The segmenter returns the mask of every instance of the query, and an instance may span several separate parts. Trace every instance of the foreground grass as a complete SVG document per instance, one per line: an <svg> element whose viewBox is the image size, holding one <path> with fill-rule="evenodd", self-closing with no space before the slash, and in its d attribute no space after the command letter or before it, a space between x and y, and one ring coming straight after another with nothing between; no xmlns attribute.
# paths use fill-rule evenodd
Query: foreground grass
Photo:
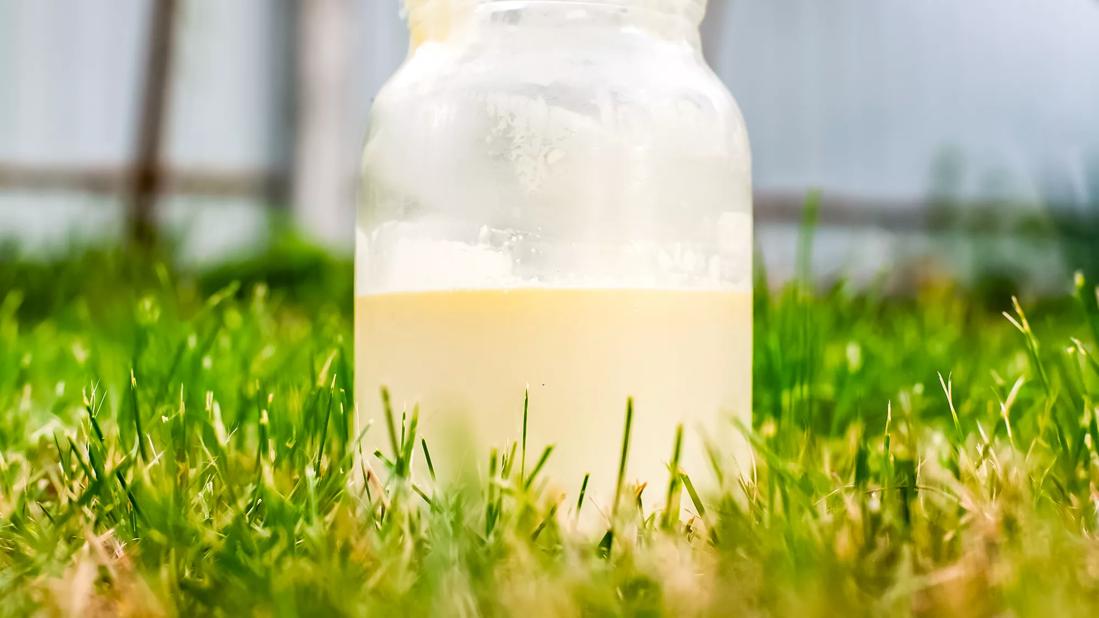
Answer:
<svg viewBox="0 0 1099 618"><path fill-rule="evenodd" d="M352 411L349 289L316 284L347 279L349 266L309 254L268 256L283 269L268 273L260 261L197 275L125 254L90 252L48 265L8 262L0 267L0 559L0 614L269 615L731 615L953 614L1094 615L1099 611L1099 456L1097 336L1099 329L1094 287L1078 281L1078 296L1025 310L998 298L1007 316L951 286L926 288L910 299L837 288L819 294L797 285L756 299L755 417L756 473L749 481L734 478L717 458L704 483L722 488L696 497L684 481L669 488L636 488L626 467L623 507L597 531L575 527L576 495L564 502L514 456L487 464L479 487L458 491L434 485L409 420L398 419L397 451L359 464ZM668 512L640 512L629 498L639 491L667 493Z"/></svg>

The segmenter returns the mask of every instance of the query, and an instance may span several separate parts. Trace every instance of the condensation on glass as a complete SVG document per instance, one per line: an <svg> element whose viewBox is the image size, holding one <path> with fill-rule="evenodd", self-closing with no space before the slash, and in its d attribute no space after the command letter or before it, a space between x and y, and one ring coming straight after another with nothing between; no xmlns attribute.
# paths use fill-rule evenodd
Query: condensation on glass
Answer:
<svg viewBox="0 0 1099 618"><path fill-rule="evenodd" d="M356 236L356 389L361 421L371 423L371 444L388 445L378 391L387 387L399 412L418 406L430 448L456 470L485 469L490 447L502 449L519 437L524 391L530 389L530 449L555 444L548 470L555 484L573 490L588 472L597 491L614 483L627 396L636 402L630 478L662 483L677 424L685 426L685 468L702 468L702 435L743 467L748 454L733 421L749 422L751 399L751 212L750 155L746 128L733 98L702 58L699 33L705 0L423 0L407 4L412 43L408 58L374 101L364 156L364 186Z"/></svg>

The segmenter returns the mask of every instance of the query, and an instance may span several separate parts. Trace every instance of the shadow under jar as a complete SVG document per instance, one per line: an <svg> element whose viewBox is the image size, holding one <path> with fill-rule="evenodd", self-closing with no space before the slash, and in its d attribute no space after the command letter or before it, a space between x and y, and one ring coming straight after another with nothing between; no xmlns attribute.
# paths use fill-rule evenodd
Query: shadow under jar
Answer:
<svg viewBox="0 0 1099 618"><path fill-rule="evenodd" d="M521 437L525 389L530 397L527 471L545 446L555 445L544 472L553 484L575 495L584 474L591 473L589 496L606 507L616 482L627 401L632 396L635 410L627 479L649 482L648 499L661 501L677 426L685 427L681 466L699 485L711 478L703 437L747 471L750 455L734 419L750 426L752 323L751 283L752 231L749 143L736 102L702 57L699 33L705 0L424 0L409 3L412 51L375 100L364 157L364 195L358 217L356 261L356 384L360 423L370 422L367 452L390 451L380 391L389 389L397 416L419 406L420 426L440 475L453 479L475 470L485 474L491 447L503 452Z"/></svg>

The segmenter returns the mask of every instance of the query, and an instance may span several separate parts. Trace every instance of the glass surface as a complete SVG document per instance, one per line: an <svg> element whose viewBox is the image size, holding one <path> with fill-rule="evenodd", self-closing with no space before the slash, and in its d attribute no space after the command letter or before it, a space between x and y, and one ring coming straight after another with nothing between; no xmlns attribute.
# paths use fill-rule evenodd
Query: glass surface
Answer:
<svg viewBox="0 0 1099 618"><path fill-rule="evenodd" d="M460 470L519 436L524 388L531 389L532 444L557 444L548 471L568 489L591 471L596 492L613 484L627 395L635 397L638 422L630 477L663 483L677 423L686 424L688 470L704 461L698 435L704 431L742 457L747 452L727 417L751 418L751 202L749 141L736 103L702 58L698 32L703 6L698 0L589 1L529 0L434 1L409 4L413 44L409 57L375 100L364 158L364 193L357 229L357 394L362 421L373 423L371 444L386 444L378 390L387 385L398 408L419 405L431 450Z"/></svg>

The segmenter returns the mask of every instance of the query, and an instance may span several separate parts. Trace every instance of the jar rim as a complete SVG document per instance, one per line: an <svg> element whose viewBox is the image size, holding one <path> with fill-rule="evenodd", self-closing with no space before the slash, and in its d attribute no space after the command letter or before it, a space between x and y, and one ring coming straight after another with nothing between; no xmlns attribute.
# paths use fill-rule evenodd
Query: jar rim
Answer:
<svg viewBox="0 0 1099 618"><path fill-rule="evenodd" d="M520 3L536 2L540 3L609 6L627 9L632 8L644 9L686 17L697 23L701 23L706 11L708 0L477 0L478 4Z"/></svg>
<svg viewBox="0 0 1099 618"><path fill-rule="evenodd" d="M577 8L588 7L616 8L622 10L636 9L683 20L695 29L701 25L709 0L401 0L402 16L406 18L409 24L412 43L410 49L414 49L426 40L438 39L453 29L454 23L469 16L480 7L492 11L494 5L500 8L541 4L572 5Z"/></svg>

